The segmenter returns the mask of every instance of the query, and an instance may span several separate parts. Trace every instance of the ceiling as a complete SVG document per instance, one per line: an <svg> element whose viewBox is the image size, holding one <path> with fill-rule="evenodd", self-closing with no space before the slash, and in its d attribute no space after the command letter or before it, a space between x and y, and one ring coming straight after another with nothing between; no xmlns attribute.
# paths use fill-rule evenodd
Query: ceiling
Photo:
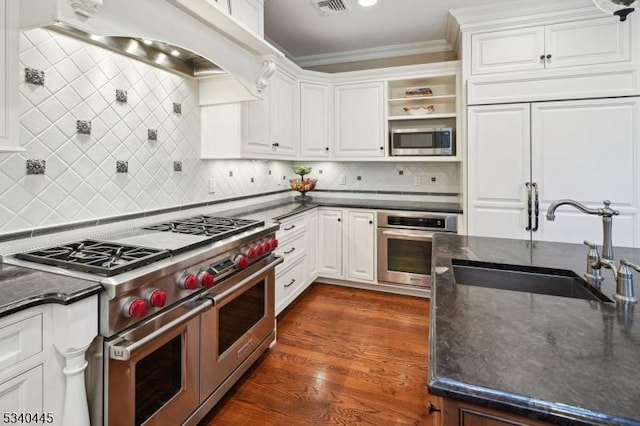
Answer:
<svg viewBox="0 0 640 426"><path fill-rule="evenodd" d="M360 6L357 0L342 0L348 10L339 13L322 16L312 4L314 0L265 0L264 5L265 9L264 28L266 38L286 53L289 58L300 64L313 62L315 64L345 62L346 57L357 60L360 54L375 55L376 50L380 52L379 57L398 55L401 51L418 53L444 51L453 49L445 40L449 10L476 6L480 3L476 0L378 0L378 4L367 8ZM513 5L513 0L481 0L482 7L496 4Z"/></svg>

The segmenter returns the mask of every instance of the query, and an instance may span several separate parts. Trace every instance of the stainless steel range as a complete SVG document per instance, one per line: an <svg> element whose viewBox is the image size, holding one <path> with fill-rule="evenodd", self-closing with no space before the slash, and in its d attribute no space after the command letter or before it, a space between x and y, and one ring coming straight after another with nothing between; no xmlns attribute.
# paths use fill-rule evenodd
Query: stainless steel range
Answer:
<svg viewBox="0 0 640 426"><path fill-rule="evenodd" d="M272 254L278 243L274 235L279 225L266 225L260 221L210 216L195 216L100 237L16 254L4 260L9 263L100 282L104 289L99 298L100 334L88 352L87 388L91 407L92 425L163 425L196 424L275 339L274 290L274 267L283 260Z"/></svg>

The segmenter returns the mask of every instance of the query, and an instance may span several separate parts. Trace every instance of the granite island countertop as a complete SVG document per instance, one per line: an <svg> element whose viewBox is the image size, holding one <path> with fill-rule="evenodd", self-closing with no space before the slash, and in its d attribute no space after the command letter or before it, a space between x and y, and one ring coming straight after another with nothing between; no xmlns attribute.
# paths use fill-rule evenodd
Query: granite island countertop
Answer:
<svg viewBox="0 0 640 426"><path fill-rule="evenodd" d="M99 293L102 289L101 285L96 282L75 278L4 264L0 264L0 317L6 316L24 309L39 305L50 303L56 303L65 305L70 304Z"/></svg>
<svg viewBox="0 0 640 426"><path fill-rule="evenodd" d="M456 399L560 424L607 425L640 425L640 318L634 319L635 305L622 305L456 284L451 267L451 259L477 260L497 263L569 269L582 277L586 263L587 248L583 245L474 237L437 233L434 238L429 371L429 391L435 395ZM640 262L640 249L614 248L616 260L626 258L636 263ZM611 299L616 290L612 272L603 270L602 292ZM635 273L635 296L640 295L640 274Z"/></svg>

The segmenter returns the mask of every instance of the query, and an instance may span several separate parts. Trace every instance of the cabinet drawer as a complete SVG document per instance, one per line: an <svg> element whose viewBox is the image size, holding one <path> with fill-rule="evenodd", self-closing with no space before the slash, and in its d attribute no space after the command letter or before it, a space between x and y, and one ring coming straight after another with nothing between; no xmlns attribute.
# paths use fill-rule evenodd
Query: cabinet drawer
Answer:
<svg viewBox="0 0 640 426"><path fill-rule="evenodd" d="M305 227L305 214L299 214L297 215L286 219L280 222L280 228L277 233L277 237L279 241L284 240L289 236L297 232L304 231Z"/></svg>
<svg viewBox="0 0 640 426"><path fill-rule="evenodd" d="M305 276L304 271L304 258L300 258L287 268L280 272L276 276L276 315L289 304L291 296L303 285Z"/></svg>
<svg viewBox="0 0 640 426"><path fill-rule="evenodd" d="M0 372L36 354L42 352L43 348L43 316L41 313L19 321L7 324L0 327Z"/></svg>
<svg viewBox="0 0 640 426"><path fill-rule="evenodd" d="M305 252L305 232L300 233L300 232L291 238L283 239L279 240L279 244L275 254L284 258L284 262L282 266L287 263L288 260L293 258Z"/></svg>

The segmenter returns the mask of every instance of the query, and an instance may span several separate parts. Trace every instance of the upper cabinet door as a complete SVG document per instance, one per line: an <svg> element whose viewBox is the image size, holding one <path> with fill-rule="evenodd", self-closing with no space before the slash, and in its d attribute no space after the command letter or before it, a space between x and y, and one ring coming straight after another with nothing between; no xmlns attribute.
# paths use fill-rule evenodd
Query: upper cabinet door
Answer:
<svg viewBox="0 0 640 426"><path fill-rule="evenodd" d="M341 157L361 157L384 156L384 82L367 82L369 83L347 84L334 86L335 151L335 155Z"/></svg>
<svg viewBox="0 0 640 426"><path fill-rule="evenodd" d="M302 82L300 86L300 131L301 157L329 157L330 153L329 110L330 88L329 84L311 83Z"/></svg>
<svg viewBox="0 0 640 426"><path fill-rule="evenodd" d="M271 138L275 147L274 153L278 156L293 157L297 154L297 131L296 114L297 84L295 79L283 73L277 73L274 77L273 83L274 95L271 100Z"/></svg>
<svg viewBox="0 0 640 426"><path fill-rule="evenodd" d="M262 38L264 34L263 25L264 8L261 0L232 0L230 14L247 28Z"/></svg>
<svg viewBox="0 0 640 426"><path fill-rule="evenodd" d="M0 152L20 151L18 136L18 103L19 45L18 22L18 2L10 0L0 0Z"/></svg>
<svg viewBox="0 0 640 426"><path fill-rule="evenodd" d="M539 70L544 68L544 60L540 58L545 52L544 37L544 26L532 27L512 30L496 31L472 35L472 75L510 71Z"/></svg>
<svg viewBox="0 0 640 426"><path fill-rule="evenodd" d="M623 22L614 17L603 18L549 25L545 27L546 59L546 68L556 68L630 61L630 20Z"/></svg>

